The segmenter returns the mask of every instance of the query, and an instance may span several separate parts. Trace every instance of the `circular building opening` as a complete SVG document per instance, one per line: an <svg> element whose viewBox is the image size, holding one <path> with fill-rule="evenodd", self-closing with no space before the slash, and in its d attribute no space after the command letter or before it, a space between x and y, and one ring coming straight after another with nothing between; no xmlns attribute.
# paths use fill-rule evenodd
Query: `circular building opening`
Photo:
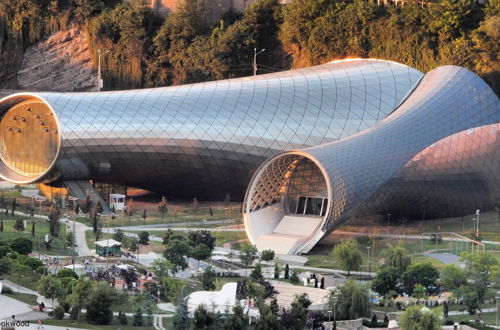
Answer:
<svg viewBox="0 0 500 330"><path fill-rule="evenodd" d="M57 157L61 139L57 120L53 112L46 102L36 97L29 95L17 94L0 101L0 162L0 176L9 181L16 183L31 183L45 175L52 167Z"/></svg>
<svg viewBox="0 0 500 330"><path fill-rule="evenodd" d="M295 153L289 153L276 156L263 164L252 180L245 201L245 224L248 236L259 250L271 249L281 254L291 254L296 253L315 236L328 212L329 201L328 197L329 183L319 166L311 159L301 154Z"/></svg>

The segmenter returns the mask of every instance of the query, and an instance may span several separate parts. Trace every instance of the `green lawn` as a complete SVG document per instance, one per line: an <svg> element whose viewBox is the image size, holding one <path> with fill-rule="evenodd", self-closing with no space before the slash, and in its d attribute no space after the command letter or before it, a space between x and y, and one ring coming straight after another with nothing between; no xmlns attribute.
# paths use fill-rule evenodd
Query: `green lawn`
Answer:
<svg viewBox="0 0 500 330"><path fill-rule="evenodd" d="M475 320L477 316L475 315L470 315L466 313L465 315L450 315L449 318L455 322L468 321L473 321ZM484 324L491 325L495 325L496 319L496 313L492 312L494 313L482 313L480 319L486 323Z"/></svg>
<svg viewBox="0 0 500 330"><path fill-rule="evenodd" d="M241 221L242 216L239 212L240 208L239 206L231 206L232 211L228 213L220 209L212 208L212 214L211 216L209 207L200 207L198 211L194 212L190 207L180 207L176 215L169 213L162 217L160 213L148 211L146 219L142 218L143 210L136 210L130 218L122 213L118 214L114 220L109 217L101 217L100 220L104 227L109 226L109 227L132 226L154 224L167 224L179 222L190 222L206 220L208 225L210 221L214 220L233 219L238 219ZM91 226L88 216L83 216L81 214L74 219L79 222L83 223L88 226ZM71 214L72 220L75 214Z"/></svg>
<svg viewBox="0 0 500 330"><path fill-rule="evenodd" d="M133 319L132 317L127 317L128 321L128 325L121 325L118 321L117 316L113 316L112 324L106 325L93 325L88 323L85 319L84 313L81 317L81 320L44 320L43 324L47 325L51 325L63 327L70 327L86 329L97 330L110 330L115 329L130 330L134 329L153 330L155 327L148 327L144 326L140 327L136 327L132 325Z"/></svg>
<svg viewBox="0 0 500 330"><path fill-rule="evenodd" d="M221 246L226 243L239 241L240 240L246 240L247 236L245 232L211 232L212 236L216 237L216 246Z"/></svg>
<svg viewBox="0 0 500 330"><path fill-rule="evenodd" d="M475 214L462 217L451 218L429 219L423 221L417 220L400 221L391 218L390 229L390 233L407 234L419 234L422 232L454 232L468 237L471 233L475 222L471 220L475 218ZM386 233L387 217L366 216L350 220L340 227L339 230L354 231L361 229L368 232L373 232ZM482 239L487 240L500 241L500 219L497 219L496 212L492 211L480 214L480 228Z"/></svg>
<svg viewBox="0 0 500 330"><path fill-rule="evenodd" d="M38 305L37 300L37 296L32 294L13 292L15 293L9 294L3 294L14 299L18 300L31 306L36 306ZM18 289L16 288L12 288L14 291Z"/></svg>
<svg viewBox="0 0 500 330"><path fill-rule="evenodd" d="M60 232L59 237L54 237L51 243L51 249L46 249L44 242L45 235L49 233L49 223L46 221L30 217L18 216L7 216L4 214L0 214L0 218L2 219L4 228L3 232L0 232L0 240L9 240L21 236L27 237L33 241L33 249L35 253L39 251L43 254L52 255L71 255L70 249L65 248L64 239L66 232L66 226L63 224L60 225ZM13 227L15 223L16 219L26 220L26 227L24 231L20 232L14 229ZM31 236L32 230L32 224L35 223L35 236Z"/></svg>
<svg viewBox="0 0 500 330"><path fill-rule="evenodd" d="M32 290L36 290L37 288L37 284L38 280L42 277L37 273L35 273L30 270L25 272L18 273L14 270L10 272L12 273L7 274L3 274L3 277L13 282L30 289ZM12 288L14 292L17 292L17 288L16 286L12 287Z"/></svg>

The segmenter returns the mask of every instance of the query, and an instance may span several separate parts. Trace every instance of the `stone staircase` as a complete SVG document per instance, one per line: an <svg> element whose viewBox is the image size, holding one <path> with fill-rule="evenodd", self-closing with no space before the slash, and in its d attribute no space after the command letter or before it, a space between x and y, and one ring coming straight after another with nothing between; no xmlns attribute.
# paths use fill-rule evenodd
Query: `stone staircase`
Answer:
<svg viewBox="0 0 500 330"><path fill-rule="evenodd" d="M101 214L111 214L111 210L108 205L108 204L102 197L88 181L64 181L64 184L68 190L71 196L76 197L82 200L88 195L93 205L97 202L99 202L102 209Z"/></svg>

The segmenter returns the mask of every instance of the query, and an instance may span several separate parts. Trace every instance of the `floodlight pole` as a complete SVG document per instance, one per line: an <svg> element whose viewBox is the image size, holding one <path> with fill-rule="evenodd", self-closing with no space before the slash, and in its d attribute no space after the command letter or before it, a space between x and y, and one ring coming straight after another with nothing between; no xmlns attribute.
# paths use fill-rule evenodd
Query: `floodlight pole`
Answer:
<svg viewBox="0 0 500 330"><path fill-rule="evenodd" d="M98 54L98 75L97 79L98 87L98 92L100 92L102 87L103 87L103 82L101 78L101 57L109 52L109 50L101 54L101 50L99 49L97 50Z"/></svg>
<svg viewBox="0 0 500 330"><path fill-rule="evenodd" d="M257 55L258 55L265 51L265 48L257 52L257 48L254 48L254 52L253 67L254 74L252 75L256 76L257 74Z"/></svg>
<svg viewBox="0 0 500 330"><path fill-rule="evenodd" d="M387 227L387 234L390 234L390 218L391 214L389 212L387 215L388 220Z"/></svg>
<svg viewBox="0 0 500 330"><path fill-rule="evenodd" d="M477 220L476 229L476 240L480 239L479 238L480 228L480 211L478 208L476 211L476 222Z"/></svg>

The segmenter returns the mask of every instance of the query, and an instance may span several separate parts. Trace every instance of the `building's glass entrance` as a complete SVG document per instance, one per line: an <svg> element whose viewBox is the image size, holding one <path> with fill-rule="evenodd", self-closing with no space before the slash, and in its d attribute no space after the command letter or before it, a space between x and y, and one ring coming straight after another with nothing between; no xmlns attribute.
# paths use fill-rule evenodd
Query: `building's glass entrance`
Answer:
<svg viewBox="0 0 500 330"><path fill-rule="evenodd" d="M324 198L313 197L303 196L299 196L296 210L296 214L311 215L315 215L322 216L325 214L327 205L328 203L328 199Z"/></svg>

